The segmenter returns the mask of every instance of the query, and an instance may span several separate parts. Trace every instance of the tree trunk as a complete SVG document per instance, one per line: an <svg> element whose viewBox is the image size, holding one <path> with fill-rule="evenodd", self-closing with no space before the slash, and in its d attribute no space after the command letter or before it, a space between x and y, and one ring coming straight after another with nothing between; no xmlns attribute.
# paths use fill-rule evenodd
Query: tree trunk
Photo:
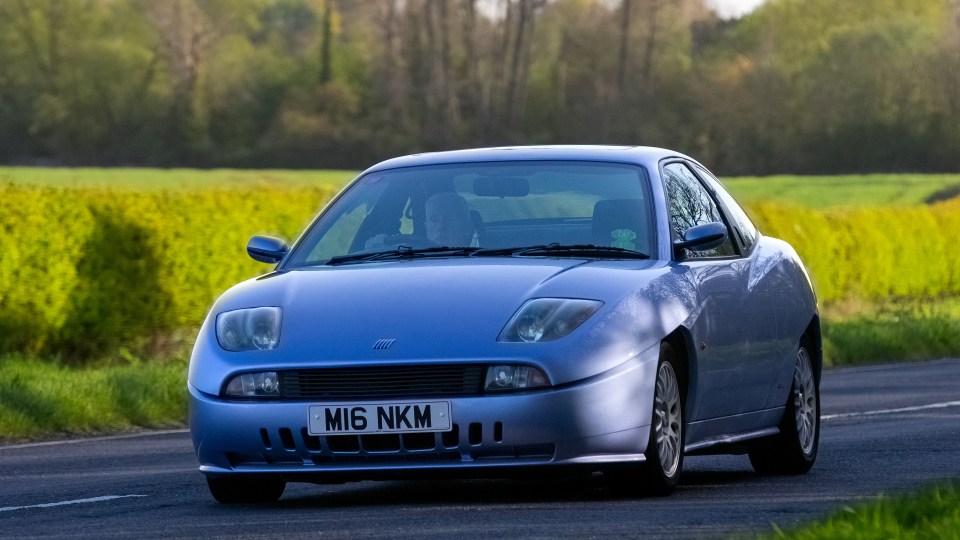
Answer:
<svg viewBox="0 0 960 540"><path fill-rule="evenodd" d="M642 68L641 72L645 87L649 84L652 73L654 56L656 47L658 24L657 18L661 7L661 0L649 0L649 10L647 20L647 31Z"/></svg>
<svg viewBox="0 0 960 540"><path fill-rule="evenodd" d="M330 82L332 77L331 62L332 32L333 0L325 0L324 5L321 34L321 57L320 84L326 84Z"/></svg>
<svg viewBox="0 0 960 540"><path fill-rule="evenodd" d="M618 67L618 77L617 81L618 97L622 103L626 88L626 83L629 55L631 16L631 0L622 0L621 7L620 44Z"/></svg>

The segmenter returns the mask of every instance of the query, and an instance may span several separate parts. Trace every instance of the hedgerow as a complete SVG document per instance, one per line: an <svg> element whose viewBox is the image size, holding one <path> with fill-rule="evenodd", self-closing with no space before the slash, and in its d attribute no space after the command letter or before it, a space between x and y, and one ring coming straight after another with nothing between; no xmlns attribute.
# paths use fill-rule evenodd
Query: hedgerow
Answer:
<svg viewBox="0 0 960 540"><path fill-rule="evenodd" d="M750 205L751 213L764 234L786 240L795 248L810 272L821 301L830 302L848 298L878 299L888 297L930 297L960 293L960 255L954 247L954 239L960 229L960 199L927 206L881 207L839 207L818 211L784 204L758 203Z"/></svg>
<svg viewBox="0 0 960 540"><path fill-rule="evenodd" d="M129 345L181 328L197 328L216 297L234 283L258 275L269 268L245 256L245 244L251 234L270 234L292 239L331 196L330 188L240 189L147 192L0 186L0 323L0 352L60 355L68 359L85 359L121 345Z"/></svg>

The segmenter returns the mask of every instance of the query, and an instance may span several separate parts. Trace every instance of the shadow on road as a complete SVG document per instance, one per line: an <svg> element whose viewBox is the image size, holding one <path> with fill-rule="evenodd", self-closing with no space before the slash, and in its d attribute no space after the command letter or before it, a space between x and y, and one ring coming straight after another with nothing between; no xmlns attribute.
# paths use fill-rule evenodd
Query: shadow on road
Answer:
<svg viewBox="0 0 960 540"><path fill-rule="evenodd" d="M278 503L263 506L271 509L335 508L421 505L447 507L458 507L474 505L511 504L569 503L631 501L641 498L620 494L609 488L601 474L551 480L438 480L365 482L331 485L289 484L285 495ZM668 503L672 498L713 497L715 493L713 488L762 481L762 477L751 471L748 467L740 471L694 471L684 474L681 484L672 497L663 498L651 497L647 501Z"/></svg>

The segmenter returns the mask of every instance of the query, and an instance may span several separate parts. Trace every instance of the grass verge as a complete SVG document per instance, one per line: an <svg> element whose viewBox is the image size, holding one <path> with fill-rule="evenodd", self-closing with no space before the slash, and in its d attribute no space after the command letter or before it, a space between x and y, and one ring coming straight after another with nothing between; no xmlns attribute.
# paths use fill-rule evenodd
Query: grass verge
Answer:
<svg viewBox="0 0 960 540"><path fill-rule="evenodd" d="M871 502L852 507L844 506L823 522L785 531L778 529L766 538L782 538L799 540L824 538L857 540L876 539L960 539L960 481L952 480L917 493L890 498L882 496Z"/></svg>
<svg viewBox="0 0 960 540"><path fill-rule="evenodd" d="M847 301L822 307L822 325L825 363L833 367L941 358L960 355L960 296L935 299L918 299L914 298L894 299L870 303Z"/></svg>
<svg viewBox="0 0 960 540"><path fill-rule="evenodd" d="M186 420L186 383L187 359L183 358L161 362L140 362L132 358L124 365L101 366L77 368L11 355L0 358L0 442L9 443L40 438L53 434L75 436L122 431L134 428L156 428L182 426Z"/></svg>

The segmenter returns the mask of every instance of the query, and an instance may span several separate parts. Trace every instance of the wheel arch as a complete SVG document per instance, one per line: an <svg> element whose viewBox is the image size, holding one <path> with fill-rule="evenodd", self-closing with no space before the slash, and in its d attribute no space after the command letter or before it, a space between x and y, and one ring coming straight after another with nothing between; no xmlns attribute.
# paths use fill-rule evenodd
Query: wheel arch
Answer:
<svg viewBox="0 0 960 540"><path fill-rule="evenodd" d="M677 354L678 365L676 374L680 384L681 398L684 405L684 423L686 423L693 408L697 376L696 364L695 360L696 354L691 331L685 327L679 326L660 341L669 344Z"/></svg>
<svg viewBox="0 0 960 540"><path fill-rule="evenodd" d="M801 341L806 341L809 345L816 382L819 384L823 365L823 355L822 338L819 315L815 314L801 336Z"/></svg>

